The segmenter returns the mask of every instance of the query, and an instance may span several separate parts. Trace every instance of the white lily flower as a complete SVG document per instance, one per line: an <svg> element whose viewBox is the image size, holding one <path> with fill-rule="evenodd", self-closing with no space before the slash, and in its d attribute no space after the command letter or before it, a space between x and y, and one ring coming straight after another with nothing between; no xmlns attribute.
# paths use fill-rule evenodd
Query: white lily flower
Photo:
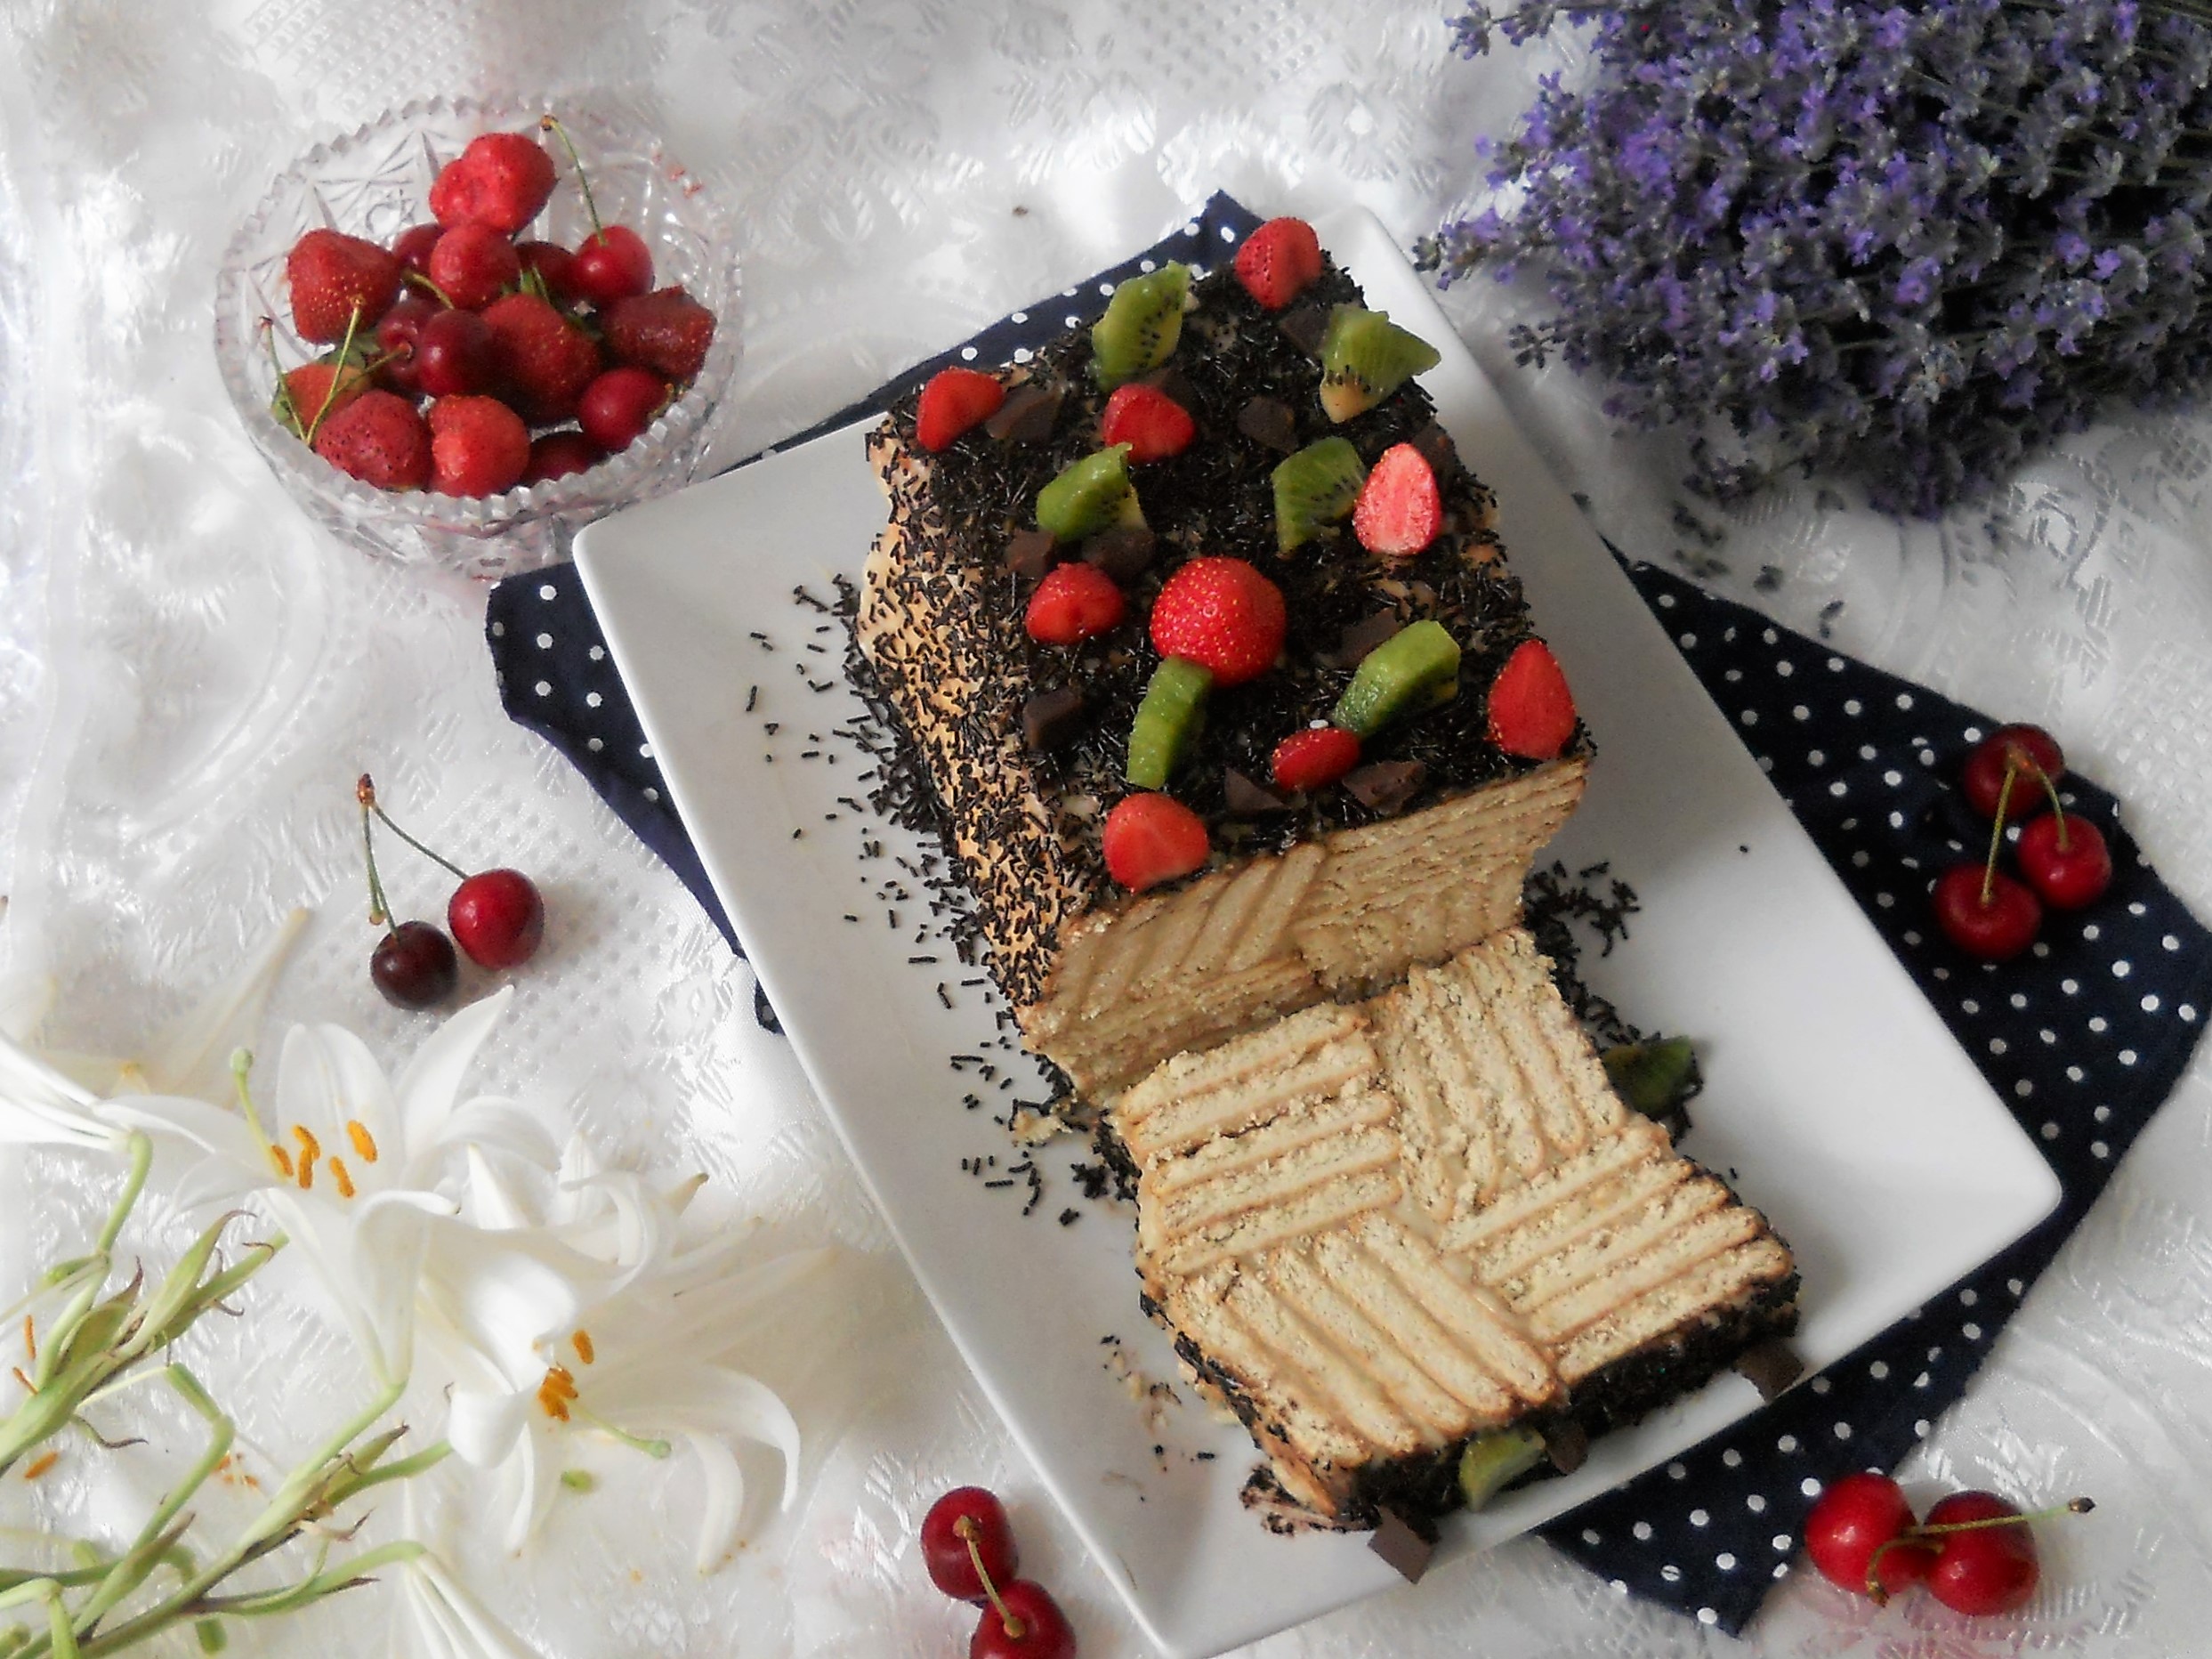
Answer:
<svg viewBox="0 0 2212 1659"><path fill-rule="evenodd" d="M819 1267L832 1252L809 1250L747 1266L741 1238L687 1246L681 1234L682 1210L696 1184L661 1196L636 1178L598 1169L578 1142L563 1160L566 1177L536 1218L521 1197L500 1185L480 1159L471 1162L472 1204L499 1230L479 1236L600 1239L615 1276L564 1320L546 1325L543 1301L523 1311L522 1287L503 1280L504 1264L488 1259L483 1301L515 1298L517 1315L506 1321L507 1339L476 1349L473 1370L453 1387L448 1437L464 1461L500 1472L510 1504L505 1544L521 1550L548 1514L577 1436L605 1440L665 1461L682 1445L698 1462L706 1489L695 1559L699 1572L713 1572L732 1549L743 1515L745 1485L734 1446L745 1439L772 1446L784 1461L783 1505L795 1495L801 1444L797 1422L767 1386L728 1363L755 1335L762 1305Z"/></svg>
<svg viewBox="0 0 2212 1659"><path fill-rule="evenodd" d="M427 1551L404 1563L400 1570L400 1589L412 1639L394 1646L394 1653L408 1659L539 1659L538 1654L485 1608L436 1554Z"/></svg>

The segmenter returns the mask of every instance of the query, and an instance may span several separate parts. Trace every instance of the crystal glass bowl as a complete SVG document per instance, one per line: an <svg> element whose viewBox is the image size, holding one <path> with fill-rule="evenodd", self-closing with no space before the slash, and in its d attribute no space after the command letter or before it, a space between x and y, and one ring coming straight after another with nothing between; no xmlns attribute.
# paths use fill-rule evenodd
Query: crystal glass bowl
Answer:
<svg viewBox="0 0 2212 1659"><path fill-rule="evenodd" d="M231 240L217 280L215 346L224 384L242 423L271 468L309 514L343 540L403 564L487 580L562 559L575 529L621 506L677 488L689 479L714 437L739 355L739 276L731 225L721 207L649 134L616 116L565 102L555 110L577 150L602 222L634 228L653 253L655 287L679 284L717 317L715 336L703 368L683 392L630 447L583 473L486 498L457 498L426 490L391 493L347 475L314 453L270 412L279 375L262 325L270 319L276 355L287 370L328 349L301 341L292 330L285 256L303 231L325 225L388 246L403 229L431 220L427 192L438 169L482 132L536 130L546 103L440 98L408 103L341 138L317 146L285 172ZM568 155L554 134L541 133L559 176L550 204L517 239L544 239L573 247L592 228Z"/></svg>

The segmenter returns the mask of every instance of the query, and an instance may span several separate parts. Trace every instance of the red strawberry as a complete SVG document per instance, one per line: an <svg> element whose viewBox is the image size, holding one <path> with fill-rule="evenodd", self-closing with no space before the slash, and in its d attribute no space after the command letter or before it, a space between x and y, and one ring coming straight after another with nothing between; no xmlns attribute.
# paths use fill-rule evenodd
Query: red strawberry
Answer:
<svg viewBox="0 0 2212 1659"><path fill-rule="evenodd" d="M478 312L520 282L522 264L514 247L505 234L486 224L466 222L445 231L430 254L428 276L456 308Z"/></svg>
<svg viewBox="0 0 2212 1659"><path fill-rule="evenodd" d="M1158 461L1181 453L1194 438L1197 430L1191 416L1183 406L1157 387L1134 382L1118 386L1110 397L1100 421L1102 446L1131 445L1130 461L1141 463Z"/></svg>
<svg viewBox="0 0 2212 1659"><path fill-rule="evenodd" d="M473 139L460 156L440 171L428 193L432 212L440 224L450 227L465 223L480 223L512 236L542 211L554 187L555 171L552 158L529 136L519 134L488 134Z"/></svg>
<svg viewBox="0 0 2212 1659"><path fill-rule="evenodd" d="M1442 512L1437 480L1428 459L1410 443L1400 443L1385 450L1369 473L1355 502L1352 517L1354 532L1363 547L1389 558L1409 558L1424 551L1434 539L1441 526Z"/></svg>
<svg viewBox="0 0 2212 1659"><path fill-rule="evenodd" d="M1488 708L1491 739L1507 754L1535 760L1556 758L1571 738L1578 720L1572 695L1555 658L1542 640L1531 638L1516 647L1489 688Z"/></svg>
<svg viewBox="0 0 2212 1659"><path fill-rule="evenodd" d="M494 397L465 394L440 398L430 409L428 417L432 449L432 487L442 493L456 496L487 496L503 493L521 480L532 454L529 434L518 414Z"/></svg>
<svg viewBox="0 0 2212 1659"><path fill-rule="evenodd" d="M916 413L916 442L932 453L941 451L964 433L997 412L1006 396L1005 385L994 376L965 368L953 367L938 371L923 388Z"/></svg>
<svg viewBox="0 0 2212 1659"><path fill-rule="evenodd" d="M1205 557L1188 562L1170 577L1155 602L1150 616L1150 637L1161 655L1183 657L1211 671L1218 686L1231 686L1251 680L1272 667L1287 635L1287 609L1282 594L1272 581L1247 562L1231 557Z"/></svg>
<svg viewBox="0 0 2212 1659"><path fill-rule="evenodd" d="M1286 308L1323 271L1323 258L1317 235L1309 223L1296 217L1280 217L1263 223L1247 239L1237 254L1234 268L1239 282L1260 305L1271 312Z"/></svg>
<svg viewBox="0 0 2212 1659"><path fill-rule="evenodd" d="M281 377L285 394L275 408L279 419L300 435L319 432L319 424L359 398L375 384L370 373L359 363L343 365L335 361L318 360L289 370Z"/></svg>
<svg viewBox="0 0 2212 1659"><path fill-rule="evenodd" d="M1162 793L1142 792L1127 796L1111 810L1102 829L1102 848L1110 876L1123 886L1137 892L1191 873L1206 864L1211 849L1204 821L1186 805Z"/></svg>
<svg viewBox="0 0 2212 1659"><path fill-rule="evenodd" d="M673 381L686 381L699 373L715 331L715 316L677 286L620 300L605 312L605 338L610 353L618 361L649 368Z"/></svg>
<svg viewBox="0 0 2212 1659"><path fill-rule="evenodd" d="M412 404L396 393L373 388L323 423L313 446L318 455L353 477L392 491L420 489L430 478L432 460L430 431Z"/></svg>
<svg viewBox="0 0 2212 1659"><path fill-rule="evenodd" d="M1304 729L1284 739L1275 749L1270 760L1272 781L1283 789L1313 792L1340 780L1359 764L1361 742L1354 733L1336 726Z"/></svg>
<svg viewBox="0 0 2212 1659"><path fill-rule="evenodd" d="M1070 647L1119 626L1126 615L1126 603L1121 590L1103 571L1092 564L1072 562L1056 566L1045 574L1032 595L1025 615L1025 627L1031 637L1045 644Z"/></svg>
<svg viewBox="0 0 2212 1659"><path fill-rule="evenodd" d="M287 271L295 331L305 340L327 344L343 341L351 322L358 335L367 335L396 298L401 278L401 265L391 252L370 242L324 228L306 231L287 255Z"/></svg>
<svg viewBox="0 0 2212 1659"><path fill-rule="evenodd" d="M498 297L480 314L496 337L502 374L515 395L512 400L517 411L535 425L554 424L575 414L582 393L601 368L599 351L583 330L545 299L527 292Z"/></svg>
<svg viewBox="0 0 2212 1659"><path fill-rule="evenodd" d="M604 457L603 453L578 431L559 430L544 434L532 441L529 462L521 482L531 485L586 471Z"/></svg>

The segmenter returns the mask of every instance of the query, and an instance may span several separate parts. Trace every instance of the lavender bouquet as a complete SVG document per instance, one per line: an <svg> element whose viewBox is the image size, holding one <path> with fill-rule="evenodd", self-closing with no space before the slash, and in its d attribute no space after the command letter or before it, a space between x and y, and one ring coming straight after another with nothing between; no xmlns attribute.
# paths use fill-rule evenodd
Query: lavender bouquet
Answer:
<svg viewBox="0 0 2212 1659"><path fill-rule="evenodd" d="M1522 361L1558 355L1614 383L1608 410L1641 428L1685 422L1695 430L1693 483L1726 499L1793 469L1857 475L1878 506L1925 515L1985 491L2052 436L2080 428L2110 400L2155 405L2193 394L2212 370L2212 309L2200 305L2207 269L2203 223L2212 189L2212 3L2200 0L1632 0L1607 4L1475 5L1453 26L1465 56L1544 35L1560 22L1591 26L1592 71L1578 90L1548 76L1514 138L1491 150L1492 205L1443 229L1421 252L1444 281L1487 264L1504 278L1538 260L1557 314L1515 332Z"/></svg>

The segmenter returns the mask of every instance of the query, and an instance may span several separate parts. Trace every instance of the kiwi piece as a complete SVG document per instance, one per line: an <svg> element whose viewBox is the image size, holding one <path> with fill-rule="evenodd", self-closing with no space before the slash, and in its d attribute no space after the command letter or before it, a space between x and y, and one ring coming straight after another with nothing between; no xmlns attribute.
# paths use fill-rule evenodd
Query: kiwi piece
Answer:
<svg viewBox="0 0 2212 1659"><path fill-rule="evenodd" d="M1352 512L1364 481L1365 468L1354 446L1343 436L1330 436L1294 453L1278 465L1271 472L1279 550L1287 554L1320 533Z"/></svg>
<svg viewBox="0 0 2212 1659"><path fill-rule="evenodd" d="M1215 677L1207 668L1183 658L1167 657L1156 668L1131 725L1125 777L1133 787L1154 790L1163 789L1203 724L1204 701Z"/></svg>
<svg viewBox="0 0 2212 1659"><path fill-rule="evenodd" d="M1103 315L1092 329L1093 372L1101 388L1109 391L1165 363L1176 347L1191 287L1190 268L1173 261L1150 272L1124 281L1116 289Z"/></svg>
<svg viewBox="0 0 2212 1659"><path fill-rule="evenodd" d="M1386 314L1341 304L1332 311L1321 349L1320 402L1332 421L1342 423L1376 406L1417 374L1439 364L1441 354L1425 341L1391 322Z"/></svg>
<svg viewBox="0 0 2212 1659"><path fill-rule="evenodd" d="M1439 688L1455 684L1462 655L1459 645L1444 627L1433 619L1423 619L1401 629L1364 658L1332 713L1333 722L1365 740L1393 718L1433 707Z"/></svg>
<svg viewBox="0 0 2212 1659"><path fill-rule="evenodd" d="M1546 1458L1546 1445L1541 1435L1526 1426L1517 1426L1479 1436L1468 1444L1462 1454L1457 1471L1460 1491L1469 1510L1480 1510L1507 1485L1536 1468Z"/></svg>
<svg viewBox="0 0 2212 1659"><path fill-rule="evenodd" d="M1141 529L1145 523L1126 460L1132 446L1120 443L1070 464L1039 491L1036 509L1037 524L1063 545L1070 545L1117 524Z"/></svg>

